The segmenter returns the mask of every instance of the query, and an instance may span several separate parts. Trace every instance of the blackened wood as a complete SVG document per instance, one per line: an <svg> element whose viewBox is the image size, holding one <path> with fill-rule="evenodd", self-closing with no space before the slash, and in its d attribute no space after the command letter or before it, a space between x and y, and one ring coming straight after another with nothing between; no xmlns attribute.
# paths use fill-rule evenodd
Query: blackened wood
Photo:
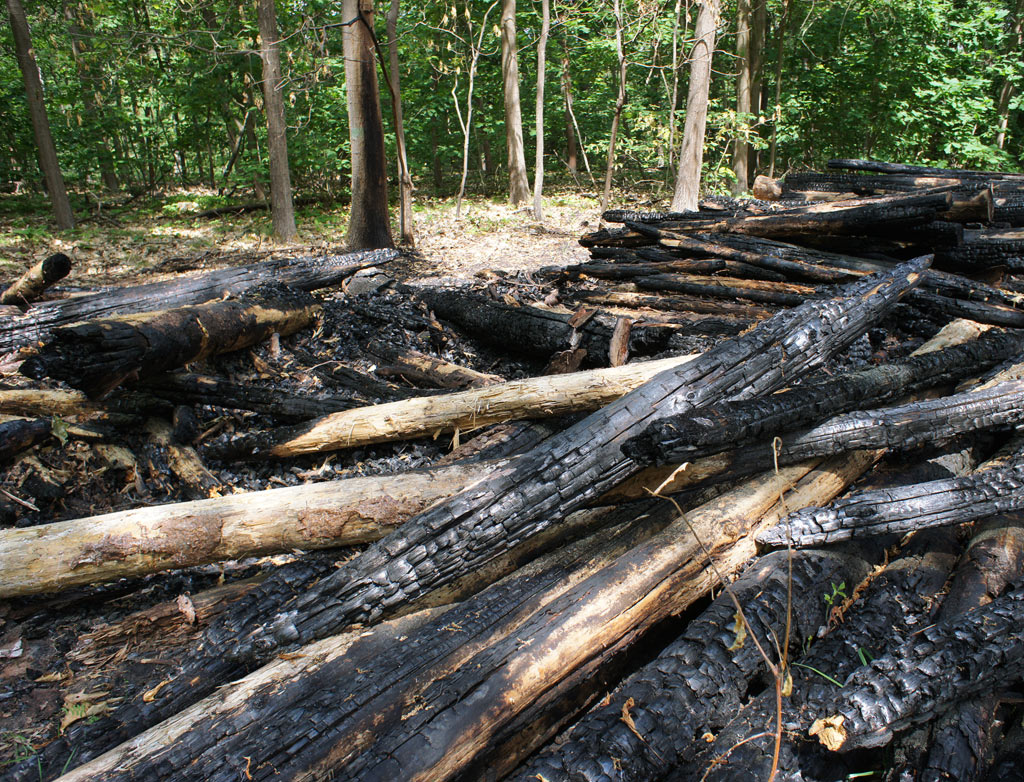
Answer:
<svg viewBox="0 0 1024 782"><path fill-rule="evenodd" d="M954 318L965 318L988 324L1016 328L1024 328L1024 309L997 303L982 302L964 298L953 298L934 293L930 290L917 289L910 303L919 309L936 316L938 320Z"/></svg>
<svg viewBox="0 0 1024 782"><path fill-rule="evenodd" d="M32 267L0 294L0 304L24 307L39 298L46 288L65 277L71 271L71 261L69 257L61 252L48 257Z"/></svg>
<svg viewBox="0 0 1024 782"><path fill-rule="evenodd" d="M421 389L412 389L383 380L346 366L339 361L323 361L321 357L295 346L291 346L287 349L302 365L293 369L316 376L326 387L343 392L354 392L362 400L378 402L409 398L434 393L434 391Z"/></svg>
<svg viewBox="0 0 1024 782"><path fill-rule="evenodd" d="M23 315L0 322L0 351L11 350L47 338L55 327L84 320L152 311L199 304L229 295L237 295L255 286L272 280L296 289L313 290L336 284L359 269L388 262L398 256L395 250L374 250L346 254L267 261L194 275L161 282L115 289L68 299L38 303Z"/></svg>
<svg viewBox="0 0 1024 782"><path fill-rule="evenodd" d="M642 235L624 228L618 229L602 229L582 236L579 240L579 244L584 247L600 246L611 247L633 247L642 246L648 243L648 239Z"/></svg>
<svg viewBox="0 0 1024 782"><path fill-rule="evenodd" d="M661 273L678 273L704 275L723 273L729 276L763 280L784 281L787 277L745 263L721 259L689 260L676 259L658 262L616 263L602 263L592 262L564 267L565 276L585 275L601 279L620 280Z"/></svg>
<svg viewBox="0 0 1024 782"><path fill-rule="evenodd" d="M828 508L807 508L793 514L777 528L763 534L760 540L765 545L784 545L789 534L795 546L820 545L859 536L905 532L932 526L951 525L984 518L991 515L1024 509L1024 462L1018 461L1007 466L977 471L970 476L910 485L881 492L860 492L838 501Z"/></svg>
<svg viewBox="0 0 1024 782"><path fill-rule="evenodd" d="M719 316L717 319L727 322L731 320L745 324L744 328L759 320L769 317L774 314L774 309L743 302L733 302L726 300L708 300L693 296L655 296L629 292L593 290L573 290L571 297L573 301L583 302L604 303L614 306L648 308L673 312L686 312L710 316ZM691 319L698 322L709 321L713 323L717 318L709 317Z"/></svg>
<svg viewBox="0 0 1024 782"><path fill-rule="evenodd" d="M498 375L480 372L410 349L397 349L382 341L376 341L369 346L369 352L388 365L376 367L376 373L385 376L401 376L434 388L459 389L502 383L505 379Z"/></svg>
<svg viewBox="0 0 1024 782"><path fill-rule="evenodd" d="M989 231L968 237L964 244L957 247L939 249L935 254L935 262L936 268L958 273L973 273L982 272L995 267L1004 266L1014 271L1024 270L1024 237L1017 232L1001 232Z"/></svg>
<svg viewBox="0 0 1024 782"><path fill-rule="evenodd" d="M563 349L580 347L587 349L587 362L594 367L606 365L615 319L599 316L591 318L577 330L568 324L572 315L529 306L515 306L467 291L436 288L419 290L417 294L434 312L438 317L452 322L476 338L504 349L545 357ZM641 327L633 330L629 346L632 355L648 355L664 348L670 335L669 330L653 327Z"/></svg>
<svg viewBox="0 0 1024 782"><path fill-rule="evenodd" d="M677 370L665 371L637 390L568 428L458 495L425 511L330 575L310 571L300 563L281 569L206 631L200 652L186 662L179 676L162 690L163 697L149 704L131 696L109 717L82 728L73 736L81 759L92 757L126 737L186 707L250 665L266 660L285 648L331 635L356 622L369 622L450 583L550 529L572 512L639 470L639 466L622 456L617 444L656 418L730 397L748 397L770 392L798 377L855 339L918 282L928 260L920 259L889 274L848 285L843 299L811 302L764 321L747 334L724 343ZM45 760L59 767L65 760L56 749Z"/></svg>
<svg viewBox="0 0 1024 782"><path fill-rule="evenodd" d="M337 396L315 397L247 383L234 382L223 378L185 373L173 373L158 376L139 383L134 387L176 404L211 405L232 409L246 410L263 413L284 421L306 420L357 406L362 403L356 400Z"/></svg>
<svg viewBox="0 0 1024 782"><path fill-rule="evenodd" d="M52 422L48 419L36 418L38 419L17 419L0 422L0 462L7 461L23 451L48 440L52 433Z"/></svg>
<svg viewBox="0 0 1024 782"><path fill-rule="evenodd" d="M791 191L844 192L851 192L863 195L911 192L930 188L958 186L962 180L956 177L924 176L905 174L896 174L877 176L862 174L819 172L794 172L786 175L783 179L786 188Z"/></svg>
<svg viewBox="0 0 1024 782"><path fill-rule="evenodd" d="M597 708L587 714L557 745L550 747L517 772L515 779L523 781L540 778L553 781L604 778L613 767L619 781L657 779L678 762L683 752L705 732L723 726L742 704L751 680L768 672L753 640L737 645L735 598L742 605L746 634L758 636L764 649L775 651L768 639L786 637L788 554L778 551L754 561L729 588L732 596L723 592L683 633L651 662L629 677ZM826 622L828 607L821 598L833 584L859 582L873 565L865 550L833 551L804 551L793 557L792 608L793 626L790 638L794 650ZM633 720L630 726L624 722L626 713Z"/></svg>
<svg viewBox="0 0 1024 782"><path fill-rule="evenodd" d="M912 176L929 176L952 177L974 180L986 180L997 179L1020 180L1023 176L1015 173L991 171L980 171L965 169L953 169L912 165L859 159L833 159L828 161L827 166L832 169L843 169L890 174L902 174Z"/></svg>
<svg viewBox="0 0 1024 782"><path fill-rule="evenodd" d="M704 277L693 275L669 274L656 274L637 278L632 281L640 290L659 291L674 291L699 296L730 299L739 298L755 302L787 306L794 306L800 304L817 293L813 287L787 283L764 283L728 277Z"/></svg>
<svg viewBox="0 0 1024 782"><path fill-rule="evenodd" d="M779 777L816 780L844 778L847 771L842 760L801 734L806 704L827 698L839 688L822 675L843 683L863 662L879 656L888 648L902 642L933 621L933 606L939 600L959 551L952 531L939 529L915 535L897 557L861 582L833 582L816 596L829 608L828 634L814 633L809 651L792 659L797 663L789 668L794 681L791 695L783 700L783 740L780 754ZM668 777L674 782L703 777L706 772L708 782L746 782L752 779L767 779L772 763L777 715L775 694L772 688L753 699L720 729L710 747L692 743L676 771Z"/></svg>
<svg viewBox="0 0 1024 782"><path fill-rule="evenodd" d="M954 619L924 628L912 638L851 675L842 690L824 699L808 702L808 719L814 719L808 732L829 749L847 751L857 748L887 745L896 732L932 719L952 704L992 692L1024 673L1024 642L1019 631L1024 618L1024 589L1017 589Z"/></svg>
<svg viewBox="0 0 1024 782"><path fill-rule="evenodd" d="M20 372L34 378L51 377L62 380L94 397L102 396L129 378L144 377L211 356L256 344L276 332L287 335L309 325L320 308L311 295L277 285L268 285L252 289L237 299L131 316L89 321L56 329L51 340L38 355L24 362Z"/></svg>
<svg viewBox="0 0 1024 782"><path fill-rule="evenodd" d="M769 396L741 402L727 401L701 410L699 414L666 417L623 446L629 456L642 464L678 463L759 440L766 442L773 436L862 407L868 407L923 388L958 382L1019 354L1024 348L1024 337L1018 333L993 330L970 342L911 357L902 362L844 374L822 382L799 385Z"/></svg>

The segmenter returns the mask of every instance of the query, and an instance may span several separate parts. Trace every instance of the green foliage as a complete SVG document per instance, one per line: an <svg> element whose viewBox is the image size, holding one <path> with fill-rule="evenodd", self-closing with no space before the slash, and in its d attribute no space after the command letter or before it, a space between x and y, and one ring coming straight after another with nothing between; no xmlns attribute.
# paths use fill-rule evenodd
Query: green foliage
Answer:
<svg viewBox="0 0 1024 782"><path fill-rule="evenodd" d="M974 0L851 0L845 4L790 0L787 25L781 26L782 0L768 0L761 109L740 116L735 109L735 6L725 3L715 62L705 155L705 188L725 191L732 179L730 156L734 139L745 138L757 151L756 172L765 172L771 135L776 133L778 169L820 167L829 157L850 156L969 167L1020 169L1024 128L1021 123L1023 56L1017 42L1017 3ZM217 0L96 0L39 0L26 6L45 87L48 112L65 176L75 191L98 193L104 171L133 193L202 184L234 198L266 183L266 139L254 4ZM448 196L457 188L463 146L457 110L465 111L470 56L490 0L447 0L438 4L404 2L398 22L400 72L411 170L417 187ZM340 4L312 0L277 3L293 183L297 188L347 196L350 166L345 87ZM672 183L669 120L677 122L671 146L678 148L687 88L687 61L695 12L678 20L677 69L673 74L674 3L622 0L628 90L618 145L616 183L662 188ZM568 181L566 140L570 128L561 85L568 75L581 142L598 179L605 163L617 80L612 3L579 0L571 5L554 4L545 101L548 182ZM496 25L499 9L492 9L484 32L475 88L469 186L479 194L503 189L505 150L501 66ZM0 28L0 96L11 109L0 114L0 184L40 187L35 149L9 27ZM532 159L539 2L520 0L518 16L522 105L528 159ZM780 102L774 107L776 61L780 34L784 37ZM384 125L391 127L391 101L381 80ZM383 48L385 4L380 2L376 28ZM1002 122L1008 123L1002 149L996 141ZM674 118L670 116L673 87L679 98ZM390 136L388 154L393 166L395 146Z"/></svg>

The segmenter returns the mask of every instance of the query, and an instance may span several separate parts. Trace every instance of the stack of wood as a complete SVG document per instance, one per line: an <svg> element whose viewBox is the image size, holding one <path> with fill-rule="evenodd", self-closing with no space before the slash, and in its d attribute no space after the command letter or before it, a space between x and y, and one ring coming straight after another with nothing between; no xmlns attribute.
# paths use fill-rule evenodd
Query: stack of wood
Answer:
<svg viewBox="0 0 1024 782"><path fill-rule="evenodd" d="M573 779L826 778L878 769L931 779L976 777L1012 762L995 757L1023 670L1024 444L1013 431L1024 423L1024 310L1016 299L1013 263L985 272L939 260L941 249L970 247L973 231L991 231L993 193L1009 193L1010 179L987 178L984 191L945 185L808 206L750 204L683 214L607 213L625 227L584 236L591 263L547 270L559 289L508 279L467 289L425 287L327 299L264 287L238 299L52 328L52 339L22 369L36 378L57 377L87 392L0 393L0 406L106 415L175 414L152 430L216 479L244 463L297 469L379 446L454 432L459 447L424 469L213 497L0 531L0 593L21 617L66 589L87 605L120 578L123 590L230 560L287 553L248 578L173 597L74 638L61 664L22 689L58 687L65 712L4 770L4 779L387 779ZM165 372L246 345L306 355L289 333L341 310L375 324L358 342L382 380L347 371L376 405L241 384L227 375ZM439 346L473 342L516 355L538 375L520 379L444 361ZM217 437L197 435L211 406L251 409L258 427ZM417 336L419 352L388 342L385 325ZM213 333L230 321L243 322L245 339ZM304 372L324 371L310 354Z"/></svg>

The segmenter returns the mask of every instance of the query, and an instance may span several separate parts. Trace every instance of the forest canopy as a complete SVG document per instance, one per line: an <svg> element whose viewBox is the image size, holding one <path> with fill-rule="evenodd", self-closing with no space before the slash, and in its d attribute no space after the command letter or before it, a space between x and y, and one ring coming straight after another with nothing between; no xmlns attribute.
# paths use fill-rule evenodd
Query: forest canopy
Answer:
<svg viewBox="0 0 1024 782"><path fill-rule="evenodd" d="M831 157L876 158L943 166L1020 170L1024 132L1021 123L1021 0L855 0L823 3L806 0L730 0L722 5L711 88L704 160L704 190L728 189L736 183L732 158L736 140L749 141L753 174L819 167ZM143 191L194 184L261 195L267 183L267 151L256 4L206 0L100 0L27 0L25 8L61 169L71 189L119 188ZM473 107L468 188L493 193L506 186L499 10L487 0L457 0L451 3L404 3L397 17L397 48L410 172L418 189L446 196L458 188L463 152L461 121ZM603 176L620 77L613 3L579 0L553 3L546 69L544 145L548 181L575 181L591 190ZM616 151L616 184L671 183L683 120L697 2L622 0L619 14L626 80ZM297 190L348 197L350 161L342 37L345 23L340 2L283 0L276 5L292 184ZM0 184L40 187L42 183L11 27L0 29L0 85L7 110L0 114ZM532 161L541 3L520 0L517 11L519 71L527 159ZM737 109L738 15L750 14L749 45L757 50L749 111ZM395 135L388 88L382 78L380 89L391 178L395 176ZM384 52L386 3L379 3L374 32ZM479 56L471 105L467 94L474 47ZM568 93L577 127L566 111Z"/></svg>

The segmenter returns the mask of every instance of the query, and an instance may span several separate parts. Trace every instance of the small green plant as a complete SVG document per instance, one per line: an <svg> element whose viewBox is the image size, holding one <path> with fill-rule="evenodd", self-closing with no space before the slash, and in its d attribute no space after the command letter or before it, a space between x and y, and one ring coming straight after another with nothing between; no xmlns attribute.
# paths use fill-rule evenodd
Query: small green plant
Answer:
<svg viewBox="0 0 1024 782"><path fill-rule="evenodd" d="M830 608L837 606L839 601L836 599L838 598L844 601L849 598L848 597L845 591L846 586L844 581L839 584L838 586L833 583L831 585L831 594L827 593L823 595L823 599Z"/></svg>

